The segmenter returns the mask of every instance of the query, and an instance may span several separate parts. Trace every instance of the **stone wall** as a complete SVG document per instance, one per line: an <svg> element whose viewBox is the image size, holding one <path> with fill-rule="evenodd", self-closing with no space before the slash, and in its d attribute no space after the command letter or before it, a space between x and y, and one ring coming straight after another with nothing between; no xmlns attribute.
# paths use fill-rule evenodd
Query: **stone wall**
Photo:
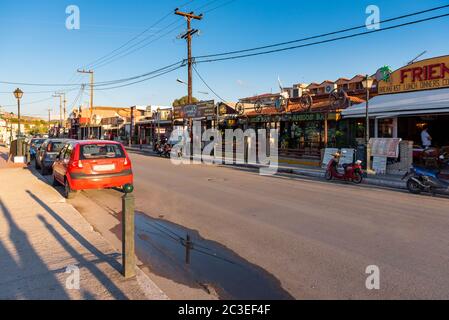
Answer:
<svg viewBox="0 0 449 320"><path fill-rule="evenodd" d="M387 174L391 174L400 175L405 174L411 167L413 163L413 141L402 141L400 144L399 149L400 161L396 163L389 165L387 165Z"/></svg>

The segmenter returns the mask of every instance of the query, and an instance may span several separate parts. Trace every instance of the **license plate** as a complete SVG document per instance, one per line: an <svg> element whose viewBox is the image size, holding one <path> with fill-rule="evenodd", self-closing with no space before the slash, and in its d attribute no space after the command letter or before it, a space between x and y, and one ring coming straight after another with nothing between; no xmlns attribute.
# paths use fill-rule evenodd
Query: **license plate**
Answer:
<svg viewBox="0 0 449 320"><path fill-rule="evenodd" d="M93 169L96 171L101 172L106 171L110 171L115 170L115 165L113 164L109 164L107 165L97 165L93 166Z"/></svg>

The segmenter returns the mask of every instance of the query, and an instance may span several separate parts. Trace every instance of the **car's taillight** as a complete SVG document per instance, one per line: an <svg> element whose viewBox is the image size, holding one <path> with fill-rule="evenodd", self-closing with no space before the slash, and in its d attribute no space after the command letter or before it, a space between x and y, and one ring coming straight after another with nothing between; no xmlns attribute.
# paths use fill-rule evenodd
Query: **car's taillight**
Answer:
<svg viewBox="0 0 449 320"><path fill-rule="evenodd" d="M129 164L129 162L127 158L124 159L124 164L125 166Z"/></svg>
<svg viewBox="0 0 449 320"><path fill-rule="evenodd" d="M83 168L83 165L81 160L77 160L79 161L73 161L72 164L73 167L80 168L80 169Z"/></svg>

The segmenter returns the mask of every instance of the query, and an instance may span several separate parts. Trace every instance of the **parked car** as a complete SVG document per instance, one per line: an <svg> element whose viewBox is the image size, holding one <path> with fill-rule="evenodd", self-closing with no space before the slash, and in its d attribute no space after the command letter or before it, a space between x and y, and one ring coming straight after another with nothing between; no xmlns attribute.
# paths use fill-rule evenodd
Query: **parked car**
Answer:
<svg viewBox="0 0 449 320"><path fill-rule="evenodd" d="M47 139L39 138L32 138L30 142L30 155L31 159L34 159L37 153L37 151L40 147L45 141Z"/></svg>
<svg viewBox="0 0 449 320"><path fill-rule="evenodd" d="M35 165L36 169L40 169L42 174L43 175L47 175L51 173L53 164L57 156L62 149L66 144L66 143L70 141L74 141L75 140L61 139L48 139L44 141L44 142L38 150L36 154L35 161Z"/></svg>
<svg viewBox="0 0 449 320"><path fill-rule="evenodd" d="M121 143L112 141L94 140L88 140L84 141L74 141L68 142L57 156L53 166L53 185L64 185L64 196L71 199L79 190L112 188L116 187L121 188L133 186L133 179L132 166L128 155Z"/></svg>

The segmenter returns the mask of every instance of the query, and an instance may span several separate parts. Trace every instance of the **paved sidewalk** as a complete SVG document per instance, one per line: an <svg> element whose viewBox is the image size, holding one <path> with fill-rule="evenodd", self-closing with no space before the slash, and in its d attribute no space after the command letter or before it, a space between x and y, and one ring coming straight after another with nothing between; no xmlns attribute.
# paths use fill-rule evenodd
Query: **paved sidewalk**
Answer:
<svg viewBox="0 0 449 320"><path fill-rule="evenodd" d="M165 295L152 285L141 271L137 269L138 277L126 281L120 273L121 267L121 257L99 233L95 232L83 217L53 188L25 168L0 169L0 299L135 299L166 299ZM78 267L80 278L79 289L73 288L76 271ZM72 270L70 266L77 267Z"/></svg>
<svg viewBox="0 0 449 320"><path fill-rule="evenodd" d="M320 178L324 179L325 171L323 168L314 166L297 165L293 164L279 163L278 168L278 172L283 173L287 173L299 175L309 177L316 178ZM377 186L400 189L406 189L406 183L402 181L400 176L392 175L370 175L369 177L365 178L363 184L373 185ZM131 151L144 153L156 155L154 151L147 147L143 147L141 150L137 145L132 147L126 147L126 149ZM257 168L262 167L259 165L246 164L244 165L231 165L233 166L248 167L253 168Z"/></svg>
<svg viewBox="0 0 449 320"><path fill-rule="evenodd" d="M11 161L9 161L9 149L2 145L0 145L0 169L11 168L21 168L26 166L23 164L16 164Z"/></svg>

